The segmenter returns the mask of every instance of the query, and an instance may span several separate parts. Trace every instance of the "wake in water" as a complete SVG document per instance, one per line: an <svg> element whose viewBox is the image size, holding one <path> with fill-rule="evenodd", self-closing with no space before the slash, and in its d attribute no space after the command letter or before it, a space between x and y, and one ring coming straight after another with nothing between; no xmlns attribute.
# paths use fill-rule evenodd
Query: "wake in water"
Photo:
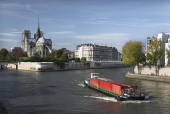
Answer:
<svg viewBox="0 0 170 114"><path fill-rule="evenodd" d="M91 96L83 96L86 97L93 98L102 100L107 101L117 102L117 100L113 97L103 97Z"/></svg>
<svg viewBox="0 0 170 114"><path fill-rule="evenodd" d="M85 87L84 83L79 83L81 84L77 84L80 86Z"/></svg>
<svg viewBox="0 0 170 114"><path fill-rule="evenodd" d="M113 97L105 97L91 96L83 96L85 97L98 99L103 100L108 102L109 101L114 102L127 103L138 103L136 104L145 103L149 103L152 101L148 100L133 100L121 101L117 101L117 99Z"/></svg>
<svg viewBox="0 0 170 114"><path fill-rule="evenodd" d="M144 100L130 100L128 101L121 101L121 103L138 103L136 104L145 103L150 103L152 101Z"/></svg>

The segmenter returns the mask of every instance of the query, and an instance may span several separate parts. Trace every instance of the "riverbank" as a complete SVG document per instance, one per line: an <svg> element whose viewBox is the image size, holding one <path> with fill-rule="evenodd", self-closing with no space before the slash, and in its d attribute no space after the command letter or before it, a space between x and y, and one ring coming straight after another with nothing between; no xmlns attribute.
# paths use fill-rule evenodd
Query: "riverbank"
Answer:
<svg viewBox="0 0 170 114"><path fill-rule="evenodd" d="M8 114L8 113L2 101L0 99L0 114Z"/></svg>
<svg viewBox="0 0 170 114"><path fill-rule="evenodd" d="M73 70L90 69L98 69L109 68L113 68L126 67L123 63L122 61L90 61L83 63L85 62L19 62L15 64L9 63L8 65L7 63L5 68L9 68L21 70L39 71L52 71L69 70Z"/></svg>
<svg viewBox="0 0 170 114"><path fill-rule="evenodd" d="M166 82L170 82L170 76L159 76L151 75L141 74L137 74L129 72L127 72L125 76L125 77L130 78L139 79L144 80L155 81Z"/></svg>

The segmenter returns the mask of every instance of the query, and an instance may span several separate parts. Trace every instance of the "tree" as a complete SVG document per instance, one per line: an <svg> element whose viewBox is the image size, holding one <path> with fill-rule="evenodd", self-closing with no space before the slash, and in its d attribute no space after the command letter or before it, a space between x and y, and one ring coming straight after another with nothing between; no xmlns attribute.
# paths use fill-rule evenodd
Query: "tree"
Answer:
<svg viewBox="0 0 170 114"><path fill-rule="evenodd" d="M80 62L80 58L75 58L75 62Z"/></svg>
<svg viewBox="0 0 170 114"><path fill-rule="evenodd" d="M62 54L60 59L62 60L60 61L67 61L68 59L68 55L65 53Z"/></svg>
<svg viewBox="0 0 170 114"><path fill-rule="evenodd" d="M0 51L0 60L5 60L9 52L8 51L6 48L2 48Z"/></svg>
<svg viewBox="0 0 170 114"><path fill-rule="evenodd" d="M16 58L12 57L11 53L8 53L7 58L8 61L14 61L15 59Z"/></svg>
<svg viewBox="0 0 170 114"><path fill-rule="evenodd" d="M163 49L161 47L161 40L159 40L156 38L155 38L151 40L151 44L147 47L147 58L146 58L149 64L149 67L153 66L151 65L157 66L158 61L161 59L161 56L163 52Z"/></svg>
<svg viewBox="0 0 170 114"><path fill-rule="evenodd" d="M61 50L56 50L56 56L57 58L61 58L63 54L63 51ZM68 55L67 56L68 58Z"/></svg>
<svg viewBox="0 0 170 114"><path fill-rule="evenodd" d="M58 50L54 50L56 51L52 51L49 56L57 58L60 58L62 56L63 52L64 51Z"/></svg>
<svg viewBox="0 0 170 114"><path fill-rule="evenodd" d="M23 52L23 57L28 57L28 56L27 52Z"/></svg>
<svg viewBox="0 0 170 114"><path fill-rule="evenodd" d="M163 49L161 47L161 40L158 40L157 38L153 38L155 39L152 39L150 44L147 48L147 57L146 58L148 62L149 67L151 68L153 64L155 67L155 73L157 76L158 73L156 67L158 62L161 58L162 52L163 54Z"/></svg>
<svg viewBox="0 0 170 114"><path fill-rule="evenodd" d="M166 47L166 53L168 60L168 65L170 65L170 44L167 49Z"/></svg>
<svg viewBox="0 0 170 114"><path fill-rule="evenodd" d="M81 62L86 62L86 58L84 57L82 57L81 60Z"/></svg>
<svg viewBox="0 0 170 114"><path fill-rule="evenodd" d="M37 52L32 55L36 57L40 57L40 56Z"/></svg>
<svg viewBox="0 0 170 114"><path fill-rule="evenodd" d="M129 66L133 66L133 70L134 72L134 67L135 65L139 66L139 62L140 64L143 60L143 54L144 56L143 49L143 45L141 41L130 41L128 42L124 45L122 49L123 55L123 60L124 64L128 65Z"/></svg>
<svg viewBox="0 0 170 114"><path fill-rule="evenodd" d="M11 61L18 61L19 59L19 57L23 57L27 55L28 54L24 54L26 53L22 51L22 49L15 48L12 50L13 51L9 53L7 57L8 60Z"/></svg>

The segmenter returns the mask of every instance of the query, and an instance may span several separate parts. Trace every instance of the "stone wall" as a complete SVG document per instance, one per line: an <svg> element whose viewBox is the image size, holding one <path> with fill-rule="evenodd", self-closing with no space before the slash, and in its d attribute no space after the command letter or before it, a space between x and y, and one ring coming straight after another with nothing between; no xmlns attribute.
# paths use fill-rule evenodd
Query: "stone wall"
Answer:
<svg viewBox="0 0 170 114"><path fill-rule="evenodd" d="M36 62L19 62L18 65L18 69L27 70L36 70L35 66L36 68Z"/></svg>
<svg viewBox="0 0 170 114"><path fill-rule="evenodd" d="M16 69L16 65L15 64L11 64L11 63L7 65L7 69L8 68Z"/></svg>
<svg viewBox="0 0 170 114"><path fill-rule="evenodd" d="M136 65L134 71L137 75L138 74L153 75L166 76L170 76L170 67L162 67L164 68L160 67L161 68L155 67L157 68L154 67L150 68L147 66L140 66L138 71L138 67Z"/></svg>
<svg viewBox="0 0 170 114"><path fill-rule="evenodd" d="M65 69L84 69L88 67L82 62L68 62L70 63L65 63Z"/></svg>
<svg viewBox="0 0 170 114"><path fill-rule="evenodd" d="M18 62L17 69L20 70L24 70L39 71L54 70L61 70L62 68L60 68L60 66L58 66L52 62ZM65 68L63 68L64 69L84 69L88 67L82 62L68 62L70 63L65 63ZM14 64L8 64L7 67L9 68L16 69L16 65Z"/></svg>

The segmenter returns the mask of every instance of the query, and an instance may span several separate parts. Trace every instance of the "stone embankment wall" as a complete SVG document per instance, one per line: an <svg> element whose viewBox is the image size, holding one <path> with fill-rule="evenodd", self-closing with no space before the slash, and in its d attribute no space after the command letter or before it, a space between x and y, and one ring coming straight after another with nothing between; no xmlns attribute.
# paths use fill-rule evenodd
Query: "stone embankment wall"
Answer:
<svg viewBox="0 0 170 114"><path fill-rule="evenodd" d="M18 69L27 70L36 70L35 65L36 67L36 62L19 62L18 65Z"/></svg>
<svg viewBox="0 0 170 114"><path fill-rule="evenodd" d="M170 82L170 76L155 76L143 74L136 74L129 72L127 72L125 77L130 78L139 79L144 80L155 81L166 82Z"/></svg>
<svg viewBox="0 0 170 114"><path fill-rule="evenodd" d="M9 68L16 69L16 65L14 64L9 63L7 66L7 68Z"/></svg>
<svg viewBox="0 0 170 114"><path fill-rule="evenodd" d="M125 65L121 62L123 61L106 61L108 62L100 61L94 61L90 62L86 62L88 63L80 62L68 62L64 63L60 62L53 62L55 63L51 62L18 62L18 64L8 64L8 68L18 69L25 70L40 71L57 70L65 70L80 69L97 68L104 68L121 67L125 67Z"/></svg>
<svg viewBox="0 0 170 114"><path fill-rule="evenodd" d="M65 63L65 69L83 69L88 68L87 65L82 62L76 62L78 63L74 62L68 62L70 63Z"/></svg>
<svg viewBox="0 0 170 114"><path fill-rule="evenodd" d="M150 68L147 66L140 66L139 69L136 65L134 71L136 74L153 75L166 76L170 76L170 67L166 66L168 67L161 67L157 68L159 67L154 67Z"/></svg>
<svg viewBox="0 0 170 114"><path fill-rule="evenodd" d="M81 62L77 63L75 62L65 63L65 67L64 68L60 68L60 66L52 62L19 62L18 65L12 64L8 64L7 67L9 68L23 70L39 71L42 71L55 70L68 69L66 70L73 69L83 69L87 68L87 64L86 66L85 64Z"/></svg>
<svg viewBox="0 0 170 114"><path fill-rule="evenodd" d="M49 69L53 69L53 66L55 69L53 62L18 62L18 64L17 65L13 64L8 64L7 67L9 68L23 70L27 70L38 71L38 69L44 67L47 71Z"/></svg>

